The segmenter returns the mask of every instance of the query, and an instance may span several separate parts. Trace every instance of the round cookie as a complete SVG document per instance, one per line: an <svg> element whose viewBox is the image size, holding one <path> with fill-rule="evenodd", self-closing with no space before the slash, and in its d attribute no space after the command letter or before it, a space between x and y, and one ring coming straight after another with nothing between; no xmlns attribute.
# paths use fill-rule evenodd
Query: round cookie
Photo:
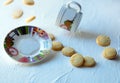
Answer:
<svg viewBox="0 0 120 83"><path fill-rule="evenodd" d="M63 47L62 43L61 42L53 41L52 44L52 49L55 51L61 51Z"/></svg>
<svg viewBox="0 0 120 83"><path fill-rule="evenodd" d="M13 18L16 19L20 18L23 14L23 11L20 9L18 9L14 11L12 15Z"/></svg>
<svg viewBox="0 0 120 83"><path fill-rule="evenodd" d="M23 2L24 4L29 6L34 5L34 0L23 0Z"/></svg>
<svg viewBox="0 0 120 83"><path fill-rule="evenodd" d="M82 55L77 53L73 55L72 55L70 59L71 64L74 66L79 67L83 65L84 61L84 59Z"/></svg>
<svg viewBox="0 0 120 83"><path fill-rule="evenodd" d="M92 57L86 56L84 58L84 66L86 67L90 67L94 66L96 62L95 61Z"/></svg>
<svg viewBox="0 0 120 83"><path fill-rule="evenodd" d="M111 42L111 41L110 37L103 35L98 36L96 39L96 43L100 46L104 46L102 47L109 46Z"/></svg>
<svg viewBox="0 0 120 83"><path fill-rule="evenodd" d="M63 55L70 57L74 54L75 54L75 50L73 48L69 47L64 47L62 50Z"/></svg>
<svg viewBox="0 0 120 83"><path fill-rule="evenodd" d="M52 41L55 40L55 36L52 34L50 33L48 34Z"/></svg>
<svg viewBox="0 0 120 83"><path fill-rule="evenodd" d="M105 48L103 51L103 56L107 59L115 59L117 55L117 52L115 48L107 47L109 48Z"/></svg>

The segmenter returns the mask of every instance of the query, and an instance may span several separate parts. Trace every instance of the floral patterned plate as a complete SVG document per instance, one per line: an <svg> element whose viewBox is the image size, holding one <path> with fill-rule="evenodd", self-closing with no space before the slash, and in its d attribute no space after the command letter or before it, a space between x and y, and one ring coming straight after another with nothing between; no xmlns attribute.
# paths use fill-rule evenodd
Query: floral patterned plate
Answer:
<svg viewBox="0 0 120 83"><path fill-rule="evenodd" d="M8 55L15 60L22 63L28 63L26 64L36 63L42 61L50 52L50 51L52 44L51 45L51 40L48 35L45 31L37 27L33 26L23 26L19 27L13 30L9 33L8 34L5 39L4 43L4 47Z"/></svg>

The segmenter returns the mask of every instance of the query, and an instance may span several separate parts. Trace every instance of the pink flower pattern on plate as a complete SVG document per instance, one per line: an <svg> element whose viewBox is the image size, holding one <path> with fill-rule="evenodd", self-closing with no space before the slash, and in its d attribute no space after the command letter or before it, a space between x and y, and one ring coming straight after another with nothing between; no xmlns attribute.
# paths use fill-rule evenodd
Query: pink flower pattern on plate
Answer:
<svg viewBox="0 0 120 83"><path fill-rule="evenodd" d="M21 62L29 62L29 59L27 57L23 57L18 60Z"/></svg>

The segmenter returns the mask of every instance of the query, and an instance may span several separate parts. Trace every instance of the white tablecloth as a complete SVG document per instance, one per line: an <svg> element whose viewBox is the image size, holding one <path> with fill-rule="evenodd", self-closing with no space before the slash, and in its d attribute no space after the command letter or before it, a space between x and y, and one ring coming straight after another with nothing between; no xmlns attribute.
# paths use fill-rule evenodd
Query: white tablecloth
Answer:
<svg viewBox="0 0 120 83"><path fill-rule="evenodd" d="M6 0L1 0L0 5L0 37L0 83L120 83L120 55L119 57L120 51L120 0L74 0L80 3L82 7L83 17L81 23L77 32L75 33L71 33L56 26L55 23L56 18L60 9L63 4L69 1L70 0L35 0L35 5L33 6L26 6L22 4L22 0L16 0L11 4L7 6L4 6L3 3ZM23 25L32 25L37 26L47 31L48 32L52 33L56 36L56 40L61 42L65 45L63 46L68 46L72 47L78 52L86 56L88 55L92 57L96 60L96 66L92 68L77 68L72 66L69 61L70 58L68 57L63 56L61 52L52 52L49 58L38 64L30 66L26 66L16 63L11 59L8 56L4 50L3 44L5 36L6 36L8 32L17 27ZM118 52L118 58L115 60L106 60L106 59L102 57L102 52L104 48L97 45L95 41L96 37L100 34L104 34L110 36L110 37L112 41L110 46L116 48ZM13 19L11 15L14 10L19 8L23 10L24 14L21 18L17 20ZM25 19L31 15L35 15L36 19L32 22L28 24L25 23Z"/></svg>

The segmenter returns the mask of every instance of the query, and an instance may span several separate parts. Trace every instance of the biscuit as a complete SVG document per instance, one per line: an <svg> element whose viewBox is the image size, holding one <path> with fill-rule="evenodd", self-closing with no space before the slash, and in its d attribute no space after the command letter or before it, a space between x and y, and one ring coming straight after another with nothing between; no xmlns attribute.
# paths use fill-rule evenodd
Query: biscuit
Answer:
<svg viewBox="0 0 120 83"><path fill-rule="evenodd" d="M83 65L84 61L84 59L82 55L77 53L73 55L72 55L70 59L71 64L74 66L79 67Z"/></svg>
<svg viewBox="0 0 120 83"><path fill-rule="evenodd" d="M55 51L61 51L63 47L62 43L57 41L53 41L52 44L52 49Z"/></svg>
<svg viewBox="0 0 120 83"><path fill-rule="evenodd" d="M35 16L31 16L26 19L26 23L28 23L32 21L37 17Z"/></svg>
<svg viewBox="0 0 120 83"><path fill-rule="evenodd" d="M52 34L50 33L48 34L52 41L55 40L55 36Z"/></svg>
<svg viewBox="0 0 120 83"><path fill-rule="evenodd" d="M94 66L96 62L95 61L92 57L86 56L84 58L84 65L83 63L84 67L90 67Z"/></svg>
<svg viewBox="0 0 120 83"><path fill-rule="evenodd" d="M107 59L115 59L117 55L117 52L115 48L108 47L104 49L103 52L103 56Z"/></svg>
<svg viewBox="0 0 120 83"><path fill-rule="evenodd" d="M96 39L96 43L100 46L104 46L102 47L109 46L111 42L111 41L110 37L103 35L98 36Z"/></svg>
<svg viewBox="0 0 120 83"><path fill-rule="evenodd" d="M69 47L64 47L62 50L62 54L66 56L71 57L74 53L75 55L75 50L73 48Z"/></svg>
<svg viewBox="0 0 120 83"><path fill-rule="evenodd" d="M30 6L34 5L34 0L23 0L23 3L26 5Z"/></svg>
<svg viewBox="0 0 120 83"><path fill-rule="evenodd" d="M4 5L8 5L12 3L14 0L6 0L4 3Z"/></svg>
<svg viewBox="0 0 120 83"><path fill-rule="evenodd" d="M23 14L23 11L20 9L15 10L12 14L12 16L15 20L16 19L20 18Z"/></svg>

